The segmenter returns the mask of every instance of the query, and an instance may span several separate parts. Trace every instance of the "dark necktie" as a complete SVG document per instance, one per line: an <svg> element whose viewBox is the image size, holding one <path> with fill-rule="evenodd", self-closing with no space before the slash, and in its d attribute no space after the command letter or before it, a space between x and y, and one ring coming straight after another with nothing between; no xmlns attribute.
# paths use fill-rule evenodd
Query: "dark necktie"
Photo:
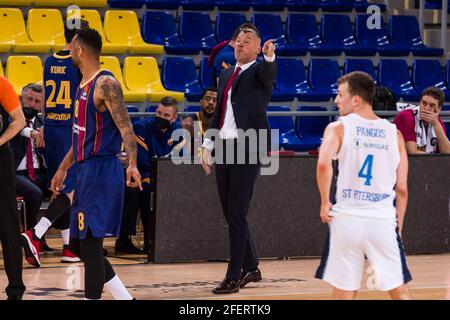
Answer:
<svg viewBox="0 0 450 320"><path fill-rule="evenodd" d="M227 108L227 104L228 96L230 90L235 79L239 74L239 73L241 69L238 65L235 70L231 77L229 79L224 91L221 103L221 110L219 122L219 130L221 129L224 123L225 116Z"/></svg>
<svg viewBox="0 0 450 320"><path fill-rule="evenodd" d="M27 161L26 165L29 178L33 181L35 181L36 177L35 176L34 166L33 159L32 140L31 136L28 140L27 138L26 153L26 161ZM29 126L33 123L32 122L31 120L27 120L27 127L31 127Z"/></svg>

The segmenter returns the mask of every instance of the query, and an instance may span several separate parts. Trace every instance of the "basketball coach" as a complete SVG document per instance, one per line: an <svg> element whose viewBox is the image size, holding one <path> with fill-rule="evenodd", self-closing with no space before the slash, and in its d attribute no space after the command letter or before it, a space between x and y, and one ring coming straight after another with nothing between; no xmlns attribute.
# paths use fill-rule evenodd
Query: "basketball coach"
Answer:
<svg viewBox="0 0 450 320"><path fill-rule="evenodd" d="M217 106L208 131L215 132L219 131L213 142L212 134L206 133L202 151L201 163L208 176L213 162L212 151L215 147L215 169L217 186L222 207L229 228L230 258L226 275L223 280L212 292L216 294L224 294L237 292L250 282L256 282L261 280L261 273L258 267L259 262L253 241L248 226L247 215L255 182L260 171L261 160L252 161L252 153L261 154L261 143L249 142L244 138L243 144L241 137L251 131L262 132L269 131L265 146L270 139L270 131L268 123L266 110L271 97L273 84L276 78L277 66L275 59L275 46L272 40L265 42L262 49L263 59L257 62L257 57L261 52L261 36L256 26L248 25L239 32L234 51L237 64L223 71L219 77ZM267 155L269 148L262 151ZM218 160L220 155L224 161Z"/></svg>

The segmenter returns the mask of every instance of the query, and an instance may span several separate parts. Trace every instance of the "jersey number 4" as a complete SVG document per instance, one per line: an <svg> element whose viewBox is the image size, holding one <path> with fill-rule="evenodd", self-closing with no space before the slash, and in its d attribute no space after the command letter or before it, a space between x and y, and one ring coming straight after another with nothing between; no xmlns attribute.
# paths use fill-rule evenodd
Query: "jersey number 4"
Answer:
<svg viewBox="0 0 450 320"><path fill-rule="evenodd" d="M54 99L56 94L56 90L57 86L55 80L47 80L45 84L47 91L47 87L51 87L49 96L46 102L46 107L53 108L57 105L64 105L64 109L70 109L72 102L70 96L70 81L61 81L58 94L57 93L56 102Z"/></svg>
<svg viewBox="0 0 450 320"><path fill-rule="evenodd" d="M364 162L358 174L358 177L365 179L365 185L369 186L371 185L371 181L373 177L372 174L373 162L374 156L370 154L369 154L364 161Z"/></svg>

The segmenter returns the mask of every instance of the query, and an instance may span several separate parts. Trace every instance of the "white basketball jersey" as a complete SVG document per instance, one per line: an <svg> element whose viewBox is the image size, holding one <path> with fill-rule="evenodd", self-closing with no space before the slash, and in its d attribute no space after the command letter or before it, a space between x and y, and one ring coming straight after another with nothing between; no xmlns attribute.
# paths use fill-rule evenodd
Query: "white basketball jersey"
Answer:
<svg viewBox="0 0 450 320"><path fill-rule="evenodd" d="M377 218L396 218L396 211L394 205L395 193L394 189L397 177L397 170L400 159L397 137L397 130L395 125L383 119L371 120L365 119L355 114L351 114L340 118L344 126L344 132L343 143L337 156L338 162L338 175L336 195L336 202L331 209L331 215L343 214Z"/></svg>

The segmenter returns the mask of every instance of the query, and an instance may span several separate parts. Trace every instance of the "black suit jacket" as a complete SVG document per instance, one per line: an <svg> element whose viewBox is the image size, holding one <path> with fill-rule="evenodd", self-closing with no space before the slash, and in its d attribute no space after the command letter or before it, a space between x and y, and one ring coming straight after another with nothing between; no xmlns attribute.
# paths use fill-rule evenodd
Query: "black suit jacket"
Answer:
<svg viewBox="0 0 450 320"><path fill-rule="evenodd" d="M26 154L26 147L28 138L23 137L19 132L11 141L11 146L14 155L14 159L15 169L17 169L20 163ZM44 169L44 148L36 148L36 152L40 165L40 169ZM36 116L35 120L33 124L33 129L39 129L43 124L42 118L40 116Z"/></svg>
<svg viewBox="0 0 450 320"><path fill-rule="evenodd" d="M246 70L240 73L233 83L231 93L231 102L237 128L245 131L249 129L254 129L258 132L259 129L268 129L268 147L270 147L270 129L267 117L267 107L270 101L272 93L273 85L275 81L277 72L277 62L267 62L264 58L261 62L256 62ZM211 121L210 128L218 129L222 105L221 104L224 91L229 79L236 68L229 68L222 71L219 78L217 106L213 117Z"/></svg>

